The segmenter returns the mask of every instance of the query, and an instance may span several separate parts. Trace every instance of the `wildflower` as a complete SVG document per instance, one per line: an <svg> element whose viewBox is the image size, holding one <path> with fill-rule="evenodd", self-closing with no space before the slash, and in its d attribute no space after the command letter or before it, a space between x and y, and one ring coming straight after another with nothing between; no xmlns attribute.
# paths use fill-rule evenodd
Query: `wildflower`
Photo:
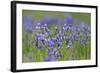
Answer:
<svg viewBox="0 0 100 73"><path fill-rule="evenodd" d="M49 55L49 57L44 59L44 61L56 61L56 59L54 55Z"/></svg>
<svg viewBox="0 0 100 73"><path fill-rule="evenodd" d="M49 46L54 46L55 44L53 40L49 40Z"/></svg>
<svg viewBox="0 0 100 73"><path fill-rule="evenodd" d="M73 17L71 16L65 16L64 19L65 24L73 24Z"/></svg>
<svg viewBox="0 0 100 73"><path fill-rule="evenodd" d="M23 23L24 29L28 32L32 32L33 31L34 21L32 17L30 16L23 16Z"/></svg>

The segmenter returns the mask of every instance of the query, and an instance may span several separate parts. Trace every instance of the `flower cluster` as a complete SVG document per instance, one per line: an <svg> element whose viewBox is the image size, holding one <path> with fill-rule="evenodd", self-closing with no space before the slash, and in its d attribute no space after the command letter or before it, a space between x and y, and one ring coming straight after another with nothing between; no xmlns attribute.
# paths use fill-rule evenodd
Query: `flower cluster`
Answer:
<svg viewBox="0 0 100 73"><path fill-rule="evenodd" d="M59 50L62 48L63 42L65 42L66 46L65 50L66 48L66 50L72 48L73 48L74 43L77 42L80 44L84 44L87 45L89 40L90 34L90 25L85 23L86 22L82 22L82 21L78 24L74 24L74 18L71 16L65 16L63 20L58 17L52 16L46 16L42 19L38 21L34 20L33 20L31 16L25 16L24 15L23 20L24 27L27 32L36 33L35 35L35 39L34 42L31 43L35 43L35 46L42 51L43 49L44 51L44 47L42 46L46 46L46 50L48 53L48 57L44 58L44 61L56 61L60 59L62 56L63 58L63 56Z"/></svg>

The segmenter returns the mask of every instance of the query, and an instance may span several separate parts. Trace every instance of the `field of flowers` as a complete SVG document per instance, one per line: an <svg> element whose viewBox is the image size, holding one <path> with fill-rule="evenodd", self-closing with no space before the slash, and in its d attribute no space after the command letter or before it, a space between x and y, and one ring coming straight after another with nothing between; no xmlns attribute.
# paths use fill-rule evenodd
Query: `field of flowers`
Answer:
<svg viewBox="0 0 100 73"><path fill-rule="evenodd" d="M79 13L65 12L41 11L27 10L23 10L22 13L22 60L24 63L31 62L40 62L57 61L62 61L79 60L84 60L91 59L91 25L90 21L91 15L88 13Z"/></svg>

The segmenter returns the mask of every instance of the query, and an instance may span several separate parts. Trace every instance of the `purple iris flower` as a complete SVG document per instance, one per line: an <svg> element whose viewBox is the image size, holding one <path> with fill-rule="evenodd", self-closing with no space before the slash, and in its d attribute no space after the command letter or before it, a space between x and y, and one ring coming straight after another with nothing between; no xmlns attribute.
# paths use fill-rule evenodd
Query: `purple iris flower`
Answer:
<svg viewBox="0 0 100 73"><path fill-rule="evenodd" d="M36 38L35 43L35 44L38 48L38 40Z"/></svg>
<svg viewBox="0 0 100 73"><path fill-rule="evenodd" d="M54 46L55 44L53 40L49 40L49 46Z"/></svg>
<svg viewBox="0 0 100 73"><path fill-rule="evenodd" d="M56 42L58 43L58 47L60 47L62 45L62 41L60 41Z"/></svg>
<svg viewBox="0 0 100 73"><path fill-rule="evenodd" d="M38 48L41 50L43 50L43 47L39 44L39 40L35 40L35 44L37 47Z"/></svg>
<svg viewBox="0 0 100 73"><path fill-rule="evenodd" d="M45 43L45 38L43 37L41 37L41 40L44 45Z"/></svg>
<svg viewBox="0 0 100 73"><path fill-rule="evenodd" d="M80 33L76 33L78 34L74 34L74 40L77 40L77 42L80 37Z"/></svg>
<svg viewBox="0 0 100 73"><path fill-rule="evenodd" d="M49 50L49 54L48 58L45 58L44 61L56 61L55 52L59 49L55 48L54 49L50 50L52 49L47 49Z"/></svg>
<svg viewBox="0 0 100 73"><path fill-rule="evenodd" d="M85 32L88 28L88 25L86 23L82 22L80 24L80 28L81 30L85 30Z"/></svg>
<svg viewBox="0 0 100 73"><path fill-rule="evenodd" d="M56 59L54 55L49 55L49 57L44 59L44 61L56 61Z"/></svg>
<svg viewBox="0 0 100 73"><path fill-rule="evenodd" d="M51 49L49 49L48 52L49 55L54 55L54 51Z"/></svg>
<svg viewBox="0 0 100 73"><path fill-rule="evenodd" d="M23 19L23 25L26 31L31 32L33 31L34 20L33 19L31 16L23 16L22 21Z"/></svg>
<svg viewBox="0 0 100 73"><path fill-rule="evenodd" d="M37 33L36 35L36 39L40 40L41 38L41 37L40 33Z"/></svg>
<svg viewBox="0 0 100 73"><path fill-rule="evenodd" d="M55 52L59 49L56 48L54 48L53 51Z"/></svg>
<svg viewBox="0 0 100 73"><path fill-rule="evenodd" d="M35 23L35 28L37 29L41 29L41 23L39 21Z"/></svg>
<svg viewBox="0 0 100 73"><path fill-rule="evenodd" d="M45 16L41 22L43 26L44 25L48 26L48 24L61 24L62 22L62 20L60 18L52 16Z"/></svg>
<svg viewBox="0 0 100 73"><path fill-rule="evenodd" d="M62 28L64 29L62 30L66 31L70 28L67 26L66 26Z"/></svg>
<svg viewBox="0 0 100 73"><path fill-rule="evenodd" d="M48 27L48 25L46 24L44 24L44 27Z"/></svg>
<svg viewBox="0 0 100 73"><path fill-rule="evenodd" d="M67 24L73 24L73 17L71 16L65 16L64 19L64 23Z"/></svg>
<svg viewBox="0 0 100 73"><path fill-rule="evenodd" d="M88 32L85 32L84 35L84 42L83 40L84 44L86 44L88 43Z"/></svg>
<svg viewBox="0 0 100 73"><path fill-rule="evenodd" d="M45 41L43 37L38 33L36 35L35 45L41 50L43 50L43 48L39 43L39 41L42 41L43 44L45 44Z"/></svg>
<svg viewBox="0 0 100 73"><path fill-rule="evenodd" d="M56 37L52 38L55 42L57 41L57 37L55 36Z"/></svg>
<svg viewBox="0 0 100 73"><path fill-rule="evenodd" d="M70 36L66 36L66 41L69 41L70 40Z"/></svg>
<svg viewBox="0 0 100 73"><path fill-rule="evenodd" d="M72 32L74 32L78 29L77 28L74 24L72 27Z"/></svg>
<svg viewBox="0 0 100 73"><path fill-rule="evenodd" d="M62 37L64 36L64 32L60 30L58 34L61 38Z"/></svg>
<svg viewBox="0 0 100 73"><path fill-rule="evenodd" d="M48 38L49 36L49 35L46 31L45 33L45 37Z"/></svg>

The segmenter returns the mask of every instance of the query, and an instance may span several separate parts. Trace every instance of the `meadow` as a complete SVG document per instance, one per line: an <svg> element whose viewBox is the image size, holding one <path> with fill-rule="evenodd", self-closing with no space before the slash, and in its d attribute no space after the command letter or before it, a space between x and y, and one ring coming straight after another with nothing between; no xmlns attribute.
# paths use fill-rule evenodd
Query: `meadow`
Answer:
<svg viewBox="0 0 100 73"><path fill-rule="evenodd" d="M23 10L22 13L22 61L23 63L34 62L42 62L59 61L63 61L80 60L86 60L91 59L91 15L89 13L85 13L67 12L63 12L49 11L45 11L27 10Z"/></svg>

